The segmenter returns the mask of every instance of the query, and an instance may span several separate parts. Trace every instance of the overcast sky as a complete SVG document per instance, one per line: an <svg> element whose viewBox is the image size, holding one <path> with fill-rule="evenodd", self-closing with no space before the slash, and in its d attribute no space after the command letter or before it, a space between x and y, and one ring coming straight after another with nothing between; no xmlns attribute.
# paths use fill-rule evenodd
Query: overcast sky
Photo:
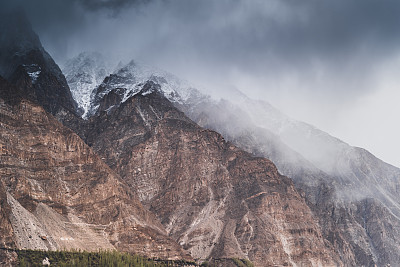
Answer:
<svg viewBox="0 0 400 267"><path fill-rule="evenodd" d="M134 58L162 68L188 80L219 93L235 87L252 97L266 100L292 117L312 124L352 145L363 147L387 162L400 167L400 88L400 1L392 0L191 0L41 0L29 1L20 1L24 5L43 44L59 64L82 51L99 51L113 58L127 61Z"/></svg>

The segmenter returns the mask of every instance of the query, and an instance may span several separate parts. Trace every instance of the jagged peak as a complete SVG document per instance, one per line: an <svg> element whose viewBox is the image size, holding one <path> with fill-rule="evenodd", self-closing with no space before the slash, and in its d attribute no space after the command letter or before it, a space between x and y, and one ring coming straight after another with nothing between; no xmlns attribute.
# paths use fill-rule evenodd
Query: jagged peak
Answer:
<svg viewBox="0 0 400 267"><path fill-rule="evenodd" d="M140 95L145 96L150 94L155 93L162 95L164 95L161 89L161 86L158 84L152 81L147 81L143 86L143 88L137 93Z"/></svg>
<svg viewBox="0 0 400 267"><path fill-rule="evenodd" d="M77 56L74 61L69 61L64 70L74 98L85 111L83 118L86 119L97 113L102 98L115 88L124 88L124 94L122 98L122 103L132 96L137 94L143 89L143 85L150 81L159 85L159 91L169 100L174 103L183 104L189 97L198 97L200 94L197 89L186 81L177 77L172 74L154 67L144 64L134 59L131 60L126 64L119 62L115 71L106 73L104 72L98 76L102 79L94 79L94 76L98 74L96 68L99 67L95 64L85 64L84 68L80 68L81 62L92 54L84 53Z"/></svg>
<svg viewBox="0 0 400 267"><path fill-rule="evenodd" d="M44 49L37 34L33 30L28 18L22 9L18 8L17 9L3 10L0 19L0 75L13 84L18 86L24 91L24 95L30 95L49 112L54 115L63 107L73 113L77 113L77 106L73 99L64 76L58 66L51 57ZM26 74L30 81L26 81Z"/></svg>
<svg viewBox="0 0 400 267"><path fill-rule="evenodd" d="M99 114L105 111L108 115L112 110L114 110L122 104L128 102L133 99L140 97L146 97L144 98L153 97L163 99L168 102L170 101L165 97L160 85L152 81L147 81L146 83L137 85L141 88L139 91L130 94L126 96L126 100L122 100L126 94L126 88L115 88L106 93L99 102L99 106L96 114Z"/></svg>
<svg viewBox="0 0 400 267"><path fill-rule="evenodd" d="M111 71L111 65L103 55L96 51L86 51L79 54L65 63L63 70L70 88L73 97L83 111L82 117L87 118L90 107L92 92L103 82L105 78Z"/></svg>

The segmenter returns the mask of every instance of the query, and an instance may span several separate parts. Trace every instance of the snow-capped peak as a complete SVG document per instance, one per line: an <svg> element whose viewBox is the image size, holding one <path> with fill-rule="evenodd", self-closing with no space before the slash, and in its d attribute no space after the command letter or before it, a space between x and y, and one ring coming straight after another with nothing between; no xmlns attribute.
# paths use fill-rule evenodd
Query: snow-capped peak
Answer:
<svg viewBox="0 0 400 267"><path fill-rule="evenodd" d="M110 71L110 67L106 63L104 57L100 53L94 52L83 52L76 57L68 61L63 69L66 78L70 88L73 97L78 104L78 106L84 110L82 117L87 118L91 105L91 93L99 86Z"/></svg>
<svg viewBox="0 0 400 267"><path fill-rule="evenodd" d="M119 85L127 89L127 91L124 99L125 101L127 96L132 94L132 92L136 93L140 89L139 86L147 81L153 81L161 86L161 90L168 99L173 102L178 102L182 103L189 97L191 93L194 89L188 82L179 78L172 74L154 67L149 66L145 64L140 63L136 61L132 60L126 65L115 72L114 74L122 77L126 78L125 83Z"/></svg>
<svg viewBox="0 0 400 267"><path fill-rule="evenodd" d="M110 75L105 78L104 80L93 93L91 97L91 107L87 116L94 115L99 107L99 101L112 90L118 88L123 89L122 102L126 101L130 97L140 92L143 86L147 81L151 81L159 85L160 85L160 90L166 98L168 98L171 102L176 103L183 104L192 96L196 95L199 92L194 87L187 82L167 72L133 60L123 66L120 62L119 68Z"/></svg>
<svg viewBox="0 0 400 267"><path fill-rule="evenodd" d="M84 111L82 117L86 119L95 113L99 107L99 101L107 94L115 88L123 89L122 102L126 101L129 97L140 92L143 85L148 81L152 81L160 85L161 91L171 102L182 104L186 102L191 97L199 95L198 90L184 80L180 79L174 75L154 67L132 60L126 64L120 62L112 73L112 64L107 64L103 56L98 53L89 53L85 52L80 54L76 57L68 61L63 69L66 78L72 93L73 97L78 104Z"/></svg>

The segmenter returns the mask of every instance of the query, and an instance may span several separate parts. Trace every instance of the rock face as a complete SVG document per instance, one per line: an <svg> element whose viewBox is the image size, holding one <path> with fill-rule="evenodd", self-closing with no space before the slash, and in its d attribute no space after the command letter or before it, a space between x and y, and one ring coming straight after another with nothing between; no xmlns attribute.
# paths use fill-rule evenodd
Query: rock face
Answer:
<svg viewBox="0 0 400 267"><path fill-rule="evenodd" d="M226 141L216 132L202 129L174 107L162 94L160 86L152 82L147 82L139 93L131 97L115 109L100 111L88 121L89 125L85 135L85 140L131 187L136 189L142 203L159 218L170 236L178 242L197 259L234 257L248 258L260 266L284 265L291 266L336 266L337 256L324 240L319 227L304 200L295 189L291 180L279 174L273 163L266 159L254 157Z"/></svg>
<svg viewBox="0 0 400 267"><path fill-rule="evenodd" d="M164 228L151 213L144 209L135 193L73 132L61 124L40 106L15 95L17 89L0 78L0 95L5 97L0 99L0 158L0 174L1 178L0 193L1 208L0 212L2 245L20 248L41 249L78 249L93 250L114 248L153 257L190 259L175 242L166 236Z"/></svg>

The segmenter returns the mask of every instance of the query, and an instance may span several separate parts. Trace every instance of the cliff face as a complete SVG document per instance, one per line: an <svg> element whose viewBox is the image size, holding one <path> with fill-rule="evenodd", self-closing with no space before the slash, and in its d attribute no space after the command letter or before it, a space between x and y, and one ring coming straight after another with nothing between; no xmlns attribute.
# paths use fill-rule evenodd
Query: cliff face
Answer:
<svg viewBox="0 0 400 267"><path fill-rule="evenodd" d="M0 193L1 208L0 212L2 245L20 248L43 249L77 249L92 250L116 248L153 257L172 258L189 258L176 243L166 236L163 227L151 213L144 209L135 193L73 132L61 124L40 106L15 95L16 89L1 78L0 83L0 95L7 99L0 98L0 174L1 178Z"/></svg>
<svg viewBox="0 0 400 267"><path fill-rule="evenodd" d="M158 85L148 81L140 93L130 98L117 108L99 112L97 117L90 118L85 134L87 143L132 187L136 189L142 203L157 215L171 237L177 241L195 258L204 259L208 258L241 257L249 258L259 266L280 265L299 266L334 266L337 256L324 240L318 224L312 215L303 198L295 189L291 180L279 174L273 163L266 159L254 157L224 140L218 133L200 128L162 96ZM104 103L110 100L105 96Z"/></svg>

